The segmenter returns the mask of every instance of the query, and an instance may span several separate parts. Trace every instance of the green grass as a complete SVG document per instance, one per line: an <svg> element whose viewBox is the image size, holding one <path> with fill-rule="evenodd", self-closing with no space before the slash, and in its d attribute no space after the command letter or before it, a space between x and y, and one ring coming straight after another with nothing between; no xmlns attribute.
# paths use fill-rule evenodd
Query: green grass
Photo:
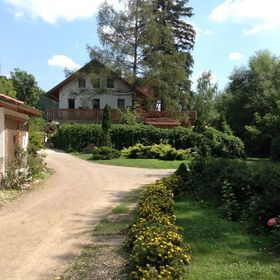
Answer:
<svg viewBox="0 0 280 280"><path fill-rule="evenodd" d="M200 203L187 196L177 201L175 206L175 210L177 218L177 224L184 228L184 238L186 243L190 245L190 249L192 257L192 261L189 267L189 273L186 278L192 280L246 280L250 279L259 280L278 280L280 273L280 257L270 252L267 248L268 242L263 237L248 235L241 223L225 221L221 216L218 209L209 208L201 202Z"/></svg>
<svg viewBox="0 0 280 280"><path fill-rule="evenodd" d="M81 159L101 164L118 166L135 167L143 168L162 169L177 169L181 163L185 163L187 164L191 161L187 160L179 160L169 161L154 159L130 159L123 157L117 158L119 159L105 160L91 160L91 154L87 154L75 152L74 152L70 154L76 156Z"/></svg>

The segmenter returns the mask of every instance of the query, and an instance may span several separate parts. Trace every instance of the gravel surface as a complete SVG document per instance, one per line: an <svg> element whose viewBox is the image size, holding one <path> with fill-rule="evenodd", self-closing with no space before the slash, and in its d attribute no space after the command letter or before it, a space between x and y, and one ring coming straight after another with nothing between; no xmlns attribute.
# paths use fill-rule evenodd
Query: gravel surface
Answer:
<svg viewBox="0 0 280 280"><path fill-rule="evenodd" d="M22 197L3 206L0 210L0 280L7 280L36 280L53 279L62 273L79 253L82 247L90 241L90 234L93 228L101 218L107 215L112 207L116 206L121 197L128 192L142 185L152 182L161 177L170 175L173 170L146 169L101 165L85 161L60 151L47 150L47 160L48 166L56 171L41 187L32 192L26 193Z"/></svg>

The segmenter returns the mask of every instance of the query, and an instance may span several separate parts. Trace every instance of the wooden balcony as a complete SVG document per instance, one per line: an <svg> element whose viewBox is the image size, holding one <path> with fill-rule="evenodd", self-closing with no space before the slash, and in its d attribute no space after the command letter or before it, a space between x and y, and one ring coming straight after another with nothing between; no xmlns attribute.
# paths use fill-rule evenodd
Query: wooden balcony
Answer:
<svg viewBox="0 0 280 280"><path fill-rule="evenodd" d="M165 127L167 128L176 126L181 125L189 126L194 124L197 118L197 111L188 111L173 113L168 112L164 111L152 111L150 112L144 112L140 113L140 120L144 123L154 125L158 127ZM45 113L46 119L50 121L67 122L86 122L101 123L103 111L102 109L48 109ZM121 119L121 114L119 110L113 109L111 110L112 122L115 123L120 123Z"/></svg>
<svg viewBox="0 0 280 280"><path fill-rule="evenodd" d="M50 121L69 122L89 122L100 123L102 119L103 110L101 109L47 109L46 112L46 119ZM115 123L119 123L121 118L121 115L119 110L111 110L112 122Z"/></svg>

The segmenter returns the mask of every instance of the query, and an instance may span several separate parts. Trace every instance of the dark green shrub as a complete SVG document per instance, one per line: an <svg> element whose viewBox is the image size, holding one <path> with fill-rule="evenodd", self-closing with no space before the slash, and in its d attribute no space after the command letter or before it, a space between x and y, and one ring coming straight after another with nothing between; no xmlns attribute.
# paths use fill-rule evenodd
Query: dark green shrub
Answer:
<svg viewBox="0 0 280 280"><path fill-rule="evenodd" d="M199 158L192 163L190 175L185 180L187 190L195 194L198 199L211 200L216 207L220 207L227 218L233 220L245 220L248 228L253 231L259 233L268 231L266 223L269 218L279 215L280 211L280 169L276 166L270 163L264 164L247 163L239 160L219 159L208 158L206 159Z"/></svg>
<svg viewBox="0 0 280 280"><path fill-rule="evenodd" d="M271 144L271 157L273 161L280 161L280 135L273 137Z"/></svg>
<svg viewBox="0 0 280 280"><path fill-rule="evenodd" d="M95 160L106 160L118 158L120 157L120 152L117 150L111 147L105 146L101 146L101 147L94 149L92 153L92 159Z"/></svg>
<svg viewBox="0 0 280 280"><path fill-rule="evenodd" d="M111 146L111 138L110 134L111 122L111 112L110 108L106 103L106 105L103 110L102 119L101 131L101 135L100 142L101 146Z"/></svg>

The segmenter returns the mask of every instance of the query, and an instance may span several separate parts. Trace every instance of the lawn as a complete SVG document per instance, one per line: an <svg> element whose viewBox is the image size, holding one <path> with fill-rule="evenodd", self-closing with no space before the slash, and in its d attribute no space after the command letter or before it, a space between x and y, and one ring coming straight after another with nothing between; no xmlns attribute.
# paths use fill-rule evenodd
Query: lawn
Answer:
<svg viewBox="0 0 280 280"><path fill-rule="evenodd" d="M198 202L186 195L183 199L177 200L175 208L177 219L177 224L184 228L184 234L185 242L190 245L192 258L192 261L189 267L189 273L186 278L192 280L246 280L250 279L259 280L278 280L280 273L280 256L275 255L267 249L268 242L262 237L247 234L241 223L225 221L221 216L218 209L209 208L202 202Z"/></svg>
<svg viewBox="0 0 280 280"><path fill-rule="evenodd" d="M123 157L117 158L119 159L105 160L91 160L91 154L87 154L75 152L71 153L71 154L80 158L81 159L101 164L118 166L135 167L144 168L165 169L177 169L181 163L185 163L187 164L191 161L185 160L179 160L169 161L154 159L130 159Z"/></svg>

